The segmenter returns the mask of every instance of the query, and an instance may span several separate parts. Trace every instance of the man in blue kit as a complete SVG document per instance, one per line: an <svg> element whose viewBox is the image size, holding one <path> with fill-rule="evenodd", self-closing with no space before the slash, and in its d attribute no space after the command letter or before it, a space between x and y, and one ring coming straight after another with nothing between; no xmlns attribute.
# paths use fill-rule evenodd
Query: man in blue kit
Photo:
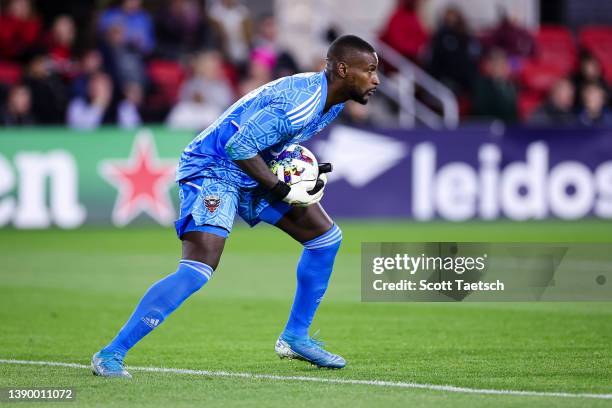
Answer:
<svg viewBox="0 0 612 408"><path fill-rule="evenodd" d="M176 224L177 235L182 241L182 258L176 271L150 287L127 322L112 341L92 357L93 374L109 377L131 377L122 364L126 353L141 339L159 325L186 299L201 288L211 277L218 264L236 213L252 226L261 221L274 225L302 244L304 248L297 267L297 288L289 319L275 346L276 353L282 358L294 358L309 362L319 367L342 368L346 363L344 359L323 349L321 343L311 338L308 331L317 308L326 290L343 234L319 204L324 189L325 175L321 175L314 190L308 191L287 185L269 170L267 162L289 145L304 142L328 125L340 112L348 99L365 105L379 83L377 75L378 58L372 46L357 36L341 36L331 44L327 53L327 65L323 72L299 74L278 79L251 92L232 105L228 110L189 144L181 156L176 178L180 186L181 212Z"/></svg>

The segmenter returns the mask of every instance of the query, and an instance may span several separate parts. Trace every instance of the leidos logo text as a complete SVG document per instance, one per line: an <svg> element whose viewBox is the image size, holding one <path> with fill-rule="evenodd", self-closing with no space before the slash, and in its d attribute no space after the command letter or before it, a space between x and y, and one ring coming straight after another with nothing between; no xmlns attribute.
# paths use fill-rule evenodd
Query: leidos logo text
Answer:
<svg viewBox="0 0 612 408"><path fill-rule="evenodd" d="M437 215L446 219L459 221L474 218L493 219L504 216L514 220L539 219L554 216L565 219L577 219L592 213L601 218L612 218L612 161L603 162L593 170L579 161L563 161L550 167L548 147L544 142L535 142L528 146L525 161L514 161L501 168L501 150L493 144L483 144L478 151L479 167L475 168L464 162L451 162L437 168L436 148L431 142L415 145L412 156L412 213L416 219L429 220Z"/></svg>

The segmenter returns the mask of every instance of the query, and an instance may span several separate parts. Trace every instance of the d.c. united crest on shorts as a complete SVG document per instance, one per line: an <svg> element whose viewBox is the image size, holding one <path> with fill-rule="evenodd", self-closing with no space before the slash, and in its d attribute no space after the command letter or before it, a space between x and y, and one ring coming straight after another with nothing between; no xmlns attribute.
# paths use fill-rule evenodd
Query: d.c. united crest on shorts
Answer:
<svg viewBox="0 0 612 408"><path fill-rule="evenodd" d="M216 211L220 204L220 197L217 195L209 195L204 197L204 203L209 212L213 213Z"/></svg>

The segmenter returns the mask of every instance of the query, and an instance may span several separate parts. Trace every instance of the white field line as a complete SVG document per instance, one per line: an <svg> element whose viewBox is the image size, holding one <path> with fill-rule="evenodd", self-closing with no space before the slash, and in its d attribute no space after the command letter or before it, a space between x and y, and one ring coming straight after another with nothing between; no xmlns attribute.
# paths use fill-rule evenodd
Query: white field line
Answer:
<svg viewBox="0 0 612 408"><path fill-rule="evenodd" d="M370 386L431 390L445 392L475 394L544 397L575 398L612 399L612 394L569 393L565 392L546 392L511 390L481 389L461 387L448 385L423 384L408 382L401 382L378 380L366 380L322 378L303 376L287 376L219 371L214 371L171 368L126 366L129 370L160 373L192 375L212 377L222 377L252 379L324 383L331 384L361 385ZM90 365L71 363L6 359L0 359L0 364L31 365L63 367L85 369L91 369Z"/></svg>

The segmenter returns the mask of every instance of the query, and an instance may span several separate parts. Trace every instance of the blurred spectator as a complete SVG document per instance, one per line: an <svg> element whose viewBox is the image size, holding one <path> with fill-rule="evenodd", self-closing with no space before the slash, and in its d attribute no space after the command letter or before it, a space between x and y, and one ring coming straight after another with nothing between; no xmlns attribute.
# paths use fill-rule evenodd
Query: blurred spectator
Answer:
<svg viewBox="0 0 612 408"><path fill-rule="evenodd" d="M31 0L35 4L37 13L41 16L45 29L49 30L52 26L56 18L62 15L68 15L73 21L75 25L75 30L78 34L75 38L73 49L74 52L79 52L94 45L96 37L97 27L96 21L99 15L103 10L106 5L119 3L120 0L69 0L55 1Z"/></svg>
<svg viewBox="0 0 612 408"><path fill-rule="evenodd" d="M88 93L86 98L78 97L72 99L68 108L67 119L68 125L73 128L87 130L91 130L99 127L109 114L108 112L112 99L113 89L110 77L106 74L102 73L93 74L88 83Z"/></svg>
<svg viewBox="0 0 612 408"><path fill-rule="evenodd" d="M248 59L250 47L252 43L252 34L251 19L249 10L237 0L216 0L210 10L210 17L220 25L225 39L226 51L230 60L239 67L244 67Z"/></svg>
<svg viewBox="0 0 612 408"><path fill-rule="evenodd" d="M101 48L105 69L111 76L116 90L121 90L127 83L136 82L144 87L146 81L145 66L143 55L138 52L128 43L124 41L126 27L122 24L115 24L106 30Z"/></svg>
<svg viewBox="0 0 612 408"><path fill-rule="evenodd" d="M100 17L98 26L100 37L100 49L103 58L105 71L111 76L113 87L113 94L117 96L121 94L128 84L137 83L143 88L147 85L144 59L153 49L155 44L152 20L148 13L141 8L142 4L141 0L122 0L120 6L108 9Z"/></svg>
<svg viewBox="0 0 612 408"><path fill-rule="evenodd" d="M506 122L515 122L517 119L517 93L516 88L511 79L511 69L505 52L501 50L493 50L485 59L485 68L486 74L477 81L474 92L473 99L473 113L478 116L501 119Z"/></svg>
<svg viewBox="0 0 612 408"><path fill-rule="evenodd" d="M108 31L118 26L122 28L120 32L120 37L117 41L123 45L142 55L147 55L153 50L155 43L152 19L148 13L141 8L142 4L141 0L123 0L120 6L111 8L102 13L99 22L99 31L104 39Z"/></svg>
<svg viewBox="0 0 612 408"><path fill-rule="evenodd" d="M222 55L217 51L208 51L195 57L193 63L193 76L182 85L180 93L180 102L173 108L168 117L166 123L173 128L200 129L207 127L233 102L234 98L231 86L224 73Z"/></svg>
<svg viewBox="0 0 612 408"><path fill-rule="evenodd" d="M608 95L602 86L595 82L595 83L586 83L581 90L582 109L579 116L580 123L586 126L612 126L612 114L607 104Z"/></svg>
<svg viewBox="0 0 612 408"><path fill-rule="evenodd" d="M54 21L50 32L46 41L47 51L55 67L55 71L64 76L70 78L75 74L75 65L72 56L72 49L76 34L75 25L71 16L65 15L59 15Z"/></svg>
<svg viewBox="0 0 612 408"><path fill-rule="evenodd" d="M470 34L464 16L457 7L449 7L444 12L440 26L434 35L430 44L431 54L429 66L430 73L450 88L457 96L470 92L477 77L478 63L480 48L478 41Z"/></svg>
<svg viewBox="0 0 612 408"><path fill-rule="evenodd" d="M202 50L214 49L223 50L223 37L220 25L209 17L200 0L169 0L157 15L155 23L157 42L156 54L160 57L169 59L178 60L182 55Z"/></svg>
<svg viewBox="0 0 612 408"><path fill-rule="evenodd" d="M124 99L119 104L117 110L117 122L120 127L126 129L132 129L138 127L143 123L140 115L139 108L142 103L143 97L143 90L139 83L133 82L127 84L124 89Z"/></svg>
<svg viewBox="0 0 612 408"><path fill-rule="evenodd" d="M537 125L550 126L566 126L576 124L577 120L576 116L573 110L575 89L571 81L567 78L563 78L556 83L551 90L547 101L536 110L529 119L529 123Z"/></svg>
<svg viewBox="0 0 612 408"><path fill-rule="evenodd" d="M22 62L27 60L39 45L40 36L42 28L41 21L34 11L30 0L9 0L5 13L0 14L0 59L18 60Z"/></svg>
<svg viewBox="0 0 612 408"><path fill-rule="evenodd" d="M292 75L297 73L299 69L295 60L291 54L280 46L277 38L278 30L275 18L271 15L265 15L260 20L258 26L258 34L254 43L254 51L263 50L274 56L275 62L273 76L277 78Z"/></svg>
<svg viewBox="0 0 612 408"><path fill-rule="evenodd" d="M600 62L592 55L588 53L585 53L581 56L578 71L573 78L575 89L579 90L583 88L583 86L589 83L598 83L609 95L609 89L606 82L603 77L602 68ZM575 106L579 108L581 101L580 99L581 95L575 95Z"/></svg>
<svg viewBox="0 0 612 408"><path fill-rule="evenodd" d="M87 98L88 89L88 81L91 76L96 73L102 71L102 57L99 51L95 49L89 49L91 50L86 50L79 60L78 69L78 74L72 82L72 88L71 93L73 98L78 97Z"/></svg>
<svg viewBox="0 0 612 408"><path fill-rule="evenodd" d="M223 60L221 54L215 51L209 51L195 56L192 66L193 73L192 77L185 82L181 88L180 95L180 100L193 100L192 94L199 92L203 96L207 104L217 109L220 113L233 103L234 97L231 86L228 80L225 76L223 68Z"/></svg>
<svg viewBox="0 0 612 408"><path fill-rule="evenodd" d="M28 86L31 91L32 97L32 112L39 122L46 124L63 123L68 97L66 87L64 83L53 70L53 64L47 55L36 55L31 61L28 66L27 74L24 79L24 83Z"/></svg>
<svg viewBox="0 0 612 408"><path fill-rule="evenodd" d="M384 42L406 57L414 61L419 61L422 53L428 41L428 35L416 11L419 4L419 0L398 0L396 6L384 28L379 38Z"/></svg>
<svg viewBox="0 0 612 408"><path fill-rule="evenodd" d="M272 79L272 74L275 63L275 55L264 49L257 49L251 54L251 58L249 66L249 70L247 78L242 81L239 86L239 91L241 96L271 81Z"/></svg>
<svg viewBox="0 0 612 408"><path fill-rule="evenodd" d="M32 125L36 123L35 118L31 111L32 99L30 89L23 85L15 85L10 88L5 107L1 110L0 117L1 123L6 126L27 125Z"/></svg>
<svg viewBox="0 0 612 408"><path fill-rule="evenodd" d="M171 128L178 129L200 130L205 128L215 121L218 116L218 111L213 107L205 103L204 96L197 92L190 95L192 99L188 100L183 100L174 106L171 111L166 120L166 125Z"/></svg>
<svg viewBox="0 0 612 408"><path fill-rule="evenodd" d="M533 55L535 48L535 42L534 38L529 31L511 19L504 11L498 24L489 31L484 34L482 39L484 47L489 51L495 49L500 49L504 51L508 57L514 61L517 58L521 59Z"/></svg>

